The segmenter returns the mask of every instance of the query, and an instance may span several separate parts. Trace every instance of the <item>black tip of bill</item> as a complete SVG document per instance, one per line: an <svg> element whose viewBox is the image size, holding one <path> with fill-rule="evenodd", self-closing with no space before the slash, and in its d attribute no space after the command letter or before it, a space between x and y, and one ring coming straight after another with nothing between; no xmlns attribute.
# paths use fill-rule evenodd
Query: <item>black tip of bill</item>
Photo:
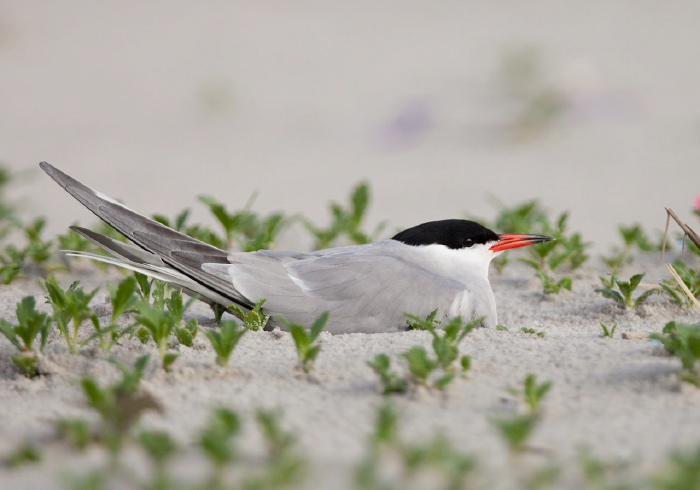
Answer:
<svg viewBox="0 0 700 490"><path fill-rule="evenodd" d="M489 248L494 252L499 252L511 249L545 242L554 240L556 238L542 235L526 234L499 234L499 241Z"/></svg>

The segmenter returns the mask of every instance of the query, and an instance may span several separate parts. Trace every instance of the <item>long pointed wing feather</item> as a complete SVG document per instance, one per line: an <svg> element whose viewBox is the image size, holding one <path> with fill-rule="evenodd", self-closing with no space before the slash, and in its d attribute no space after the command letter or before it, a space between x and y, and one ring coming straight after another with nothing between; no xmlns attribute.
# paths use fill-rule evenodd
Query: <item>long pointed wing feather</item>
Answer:
<svg viewBox="0 0 700 490"><path fill-rule="evenodd" d="M45 162L41 162L40 167L62 187L98 217L112 226L144 250L159 257L164 263L205 287L213 290L227 300L225 306L235 303L245 308L251 308L254 304L233 288L231 282L205 273L201 267L201 256L205 255L208 262L219 263L228 263L227 257L229 253L180 233L135 212L118 202L88 187Z"/></svg>

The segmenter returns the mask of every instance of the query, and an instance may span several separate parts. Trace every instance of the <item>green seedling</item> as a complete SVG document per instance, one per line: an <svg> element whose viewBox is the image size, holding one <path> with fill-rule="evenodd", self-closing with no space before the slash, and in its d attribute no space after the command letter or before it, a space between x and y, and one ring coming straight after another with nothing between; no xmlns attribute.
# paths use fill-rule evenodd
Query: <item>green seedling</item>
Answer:
<svg viewBox="0 0 700 490"><path fill-rule="evenodd" d="M236 242L242 251L252 251L269 248L288 222L282 213L275 213L263 219L250 210L256 195L254 194L242 211L231 213L226 210L225 206L210 196L199 196L199 200L206 205L225 230L224 248L230 249Z"/></svg>
<svg viewBox="0 0 700 490"><path fill-rule="evenodd" d="M405 355L412 373L415 368L418 373L424 374L428 370L427 376L438 366L443 372L435 382L435 387L442 391L456 376L455 362L459 359L462 373L466 373L471 368L471 360L469 356L459 356L459 344L473 329L483 322L483 316L465 324L460 317L453 318L439 330L436 327L436 321L437 309L424 319L413 315L407 314L411 324L416 328L428 330L433 336L432 345L436 358L434 362L430 360L422 347L414 347ZM421 380L426 381L427 377Z"/></svg>
<svg viewBox="0 0 700 490"><path fill-rule="evenodd" d="M191 345L198 330L197 319L190 320L185 327L181 327L185 313L195 299L184 301L181 291L176 289L171 291L169 296L166 295L166 284L160 281L156 281L151 293L153 304L142 301L136 303L137 314L135 318L136 322L132 328L142 324L142 327L135 332L139 339L145 344L151 338L158 347L161 360L164 369L168 370L178 356L175 352L168 352L170 345L170 336L175 335L181 343Z"/></svg>
<svg viewBox="0 0 700 490"><path fill-rule="evenodd" d="M629 282L621 281L615 274L611 274L609 281L602 277L600 279L604 287L595 289L595 291L613 300L625 308L637 308L652 295L660 292L661 290L657 288L650 289L640 295L635 300L632 296L633 292L636 290L645 274L641 273L635 275L630 278ZM614 290L616 286L619 291Z"/></svg>
<svg viewBox="0 0 700 490"><path fill-rule="evenodd" d="M320 249L332 246L342 237L352 244L362 244L371 242L379 235L386 225L382 223L371 233L362 232L362 227L366 212L369 206L371 195L369 185L363 182L355 186L351 192L349 205L347 209L338 203L332 201L330 208L333 218L331 224L326 228L317 227L307 220L305 224L307 228L316 239L316 248Z"/></svg>
<svg viewBox="0 0 700 490"><path fill-rule="evenodd" d="M4 458L4 463L11 468L18 468L25 465L39 463L42 459L42 453L39 447L33 443L28 441L25 441Z"/></svg>
<svg viewBox="0 0 700 490"><path fill-rule="evenodd" d="M681 306L689 308L697 304L697 300L700 296L700 269L696 270L691 268L681 261L675 261L670 267L674 276L674 280L663 280L660 285L664 293L668 295Z"/></svg>
<svg viewBox="0 0 700 490"><path fill-rule="evenodd" d="M531 328L521 327L521 332L528 334L532 334L537 336L538 337L543 338L546 334L547 333L543 331L537 332L535 329Z"/></svg>
<svg viewBox="0 0 700 490"><path fill-rule="evenodd" d="M257 302L252 310L245 312L240 308L234 305L230 306L229 308L234 314L238 318L244 322L242 326L252 331L256 331L263 330L270 318L270 316L264 314L262 308L266 300L265 297Z"/></svg>
<svg viewBox="0 0 700 490"><path fill-rule="evenodd" d="M26 225L17 224L21 229L27 243L24 248L19 248L14 245L9 245L5 248L4 253L0 253L0 278L4 284L9 284L16 278L26 273L33 275L45 275L48 269L46 263L52 254L53 242L42 240L42 234L46 224L46 218L40 217Z"/></svg>
<svg viewBox="0 0 700 490"><path fill-rule="evenodd" d="M150 278L144 274L134 272L133 276L135 279L138 287L136 291L139 297L142 301L149 302L151 298L152 291L155 280Z"/></svg>
<svg viewBox="0 0 700 490"><path fill-rule="evenodd" d="M10 171L6 168L4 164L0 164L0 239L4 238L21 225L19 219L17 218L14 206L7 202L5 194L10 183L13 177Z"/></svg>
<svg viewBox="0 0 700 490"><path fill-rule="evenodd" d="M300 362L300 366L305 373L309 373L313 367L316 358L321 350L321 346L316 342L319 336L324 329L330 317L330 312L324 312L315 320L309 329L300 324L289 322L283 318L279 318L290 332L294 341Z"/></svg>
<svg viewBox="0 0 700 490"><path fill-rule="evenodd" d="M602 460L595 456L588 447L581 447L578 452L578 461L583 478L588 485L586 488L599 489L604 490L608 489L613 490L631 490L636 487L626 485L621 481L614 480L620 480L619 473L623 470L627 468L628 464L620 460L614 461Z"/></svg>
<svg viewBox="0 0 700 490"><path fill-rule="evenodd" d="M175 481L168 475L167 464L176 454L178 450L177 444L168 433L160 431L141 431L138 435L137 440L140 446L148 457L153 467L153 473L151 483L145 488L160 489L166 489L175 487Z"/></svg>
<svg viewBox="0 0 700 490"><path fill-rule="evenodd" d="M700 387L700 375L698 375L698 359L700 359L700 324L687 325L675 322L669 322L664 327L661 333L654 333L649 336L650 339L655 339L662 343L668 352L673 355L678 356L682 363L683 369L678 375L679 379L690 383Z"/></svg>
<svg viewBox="0 0 700 490"><path fill-rule="evenodd" d="M572 291L573 281L571 277L567 276L561 278L555 281L551 275L541 270L537 270L537 275L542 282L544 294L559 294L563 290L567 290Z"/></svg>
<svg viewBox="0 0 700 490"><path fill-rule="evenodd" d="M176 327L174 332L177 339L181 344L191 348L194 344L194 341L199 331L199 326L197 318L192 318L185 323L184 327Z"/></svg>
<svg viewBox="0 0 700 490"><path fill-rule="evenodd" d="M208 424L200 434L198 443L212 467L212 475L207 487L214 489L223 488L224 476L226 465L231 463L235 460L236 452L234 441L241 431L241 423L238 414L226 408L220 408L214 410L210 416Z"/></svg>
<svg viewBox="0 0 700 490"><path fill-rule="evenodd" d="M242 337L249 329L239 326L235 321L229 320L221 322L219 329L208 329L205 333L209 339L217 355L216 360L217 364L223 367L227 367L232 353L235 348Z"/></svg>
<svg viewBox="0 0 700 490"><path fill-rule="evenodd" d="M600 325L603 331L602 337L613 338L616 329L618 325L617 321L614 325L610 327L601 322Z"/></svg>
<svg viewBox="0 0 700 490"><path fill-rule="evenodd" d="M430 475L431 488L460 489L468 488L467 479L476 466L474 458L456 451L445 436L439 433L425 444L412 444L404 442L400 437L398 426L398 415L392 404L384 404L379 407L374 430L369 439L369 449L366 456L360 463L355 472L356 488L364 490L374 490L410 487L409 481L421 480L422 475ZM390 473L383 470L390 465L393 469Z"/></svg>
<svg viewBox="0 0 700 490"><path fill-rule="evenodd" d="M506 326L502 325L497 325L496 328L497 330L502 331L509 332L509 330Z"/></svg>
<svg viewBox="0 0 700 490"><path fill-rule="evenodd" d="M134 365L134 369L130 369L117 361L113 361L122 373L122 380L106 387L100 387L96 380L90 377L83 378L81 383L86 397L88 406L98 412L101 422L94 436L97 440L102 440L109 449L115 459L122 448L125 439L144 412L148 410L162 411L161 405L150 394L139 392L139 384L149 360L149 355L138 358Z"/></svg>
<svg viewBox="0 0 700 490"><path fill-rule="evenodd" d="M367 363L369 367L373 369L376 374L379 375L383 386L383 394L400 393L405 393L408 389L408 381L391 371L391 362L389 357L385 354L381 353L376 356L373 361L368 361Z"/></svg>
<svg viewBox="0 0 700 490"><path fill-rule="evenodd" d="M19 249L13 245L9 245L5 248L4 253L0 253L0 279L3 284L9 284L23 272L26 255L25 251Z"/></svg>
<svg viewBox="0 0 700 490"><path fill-rule="evenodd" d="M410 373L418 383L427 387L428 379L438 366L437 362L429 357L426 350L421 346L414 346L402 355L407 362ZM440 385L442 386L446 385L450 381L444 382Z"/></svg>
<svg viewBox="0 0 700 490"><path fill-rule="evenodd" d="M163 368L167 371L178 356L175 352L168 352L170 345L170 335L175 333L175 329L179 326L175 322L174 316L168 311L162 310L155 307L148 303L142 302L138 302L137 307L138 313L135 318L136 323L134 327L141 325L137 332L138 338L145 344L150 338L154 341L158 348Z"/></svg>
<svg viewBox="0 0 700 490"><path fill-rule="evenodd" d="M662 242L654 243L650 240L639 223L628 226L619 225L618 230L624 244L622 249L615 247L611 256L601 256L602 261L615 273L619 272L624 265L632 263L634 251L638 251L647 252L660 251L662 247Z"/></svg>
<svg viewBox="0 0 700 490"><path fill-rule="evenodd" d="M256 421L265 441L268 455L264 470L261 475L245 478L243 487L250 490L280 489L293 487L302 481L307 465L305 458L301 456L295 446L297 441L294 436L281 428L279 412L257 409L255 415Z"/></svg>
<svg viewBox="0 0 700 490"><path fill-rule="evenodd" d="M523 389L511 388L508 389L509 392L517 396L522 396L531 414L539 411L541 401L550 390L553 383L549 381L538 384L534 374L528 374L525 379L523 385L524 385Z"/></svg>
<svg viewBox="0 0 700 490"><path fill-rule="evenodd" d="M424 318L407 314L407 323L410 328L429 331L432 336L432 346L435 357L431 357L423 346L414 346L400 356L405 360L410 376L409 378L403 378L392 371L389 357L385 354L379 354L368 364L381 379L385 394L406 392L412 383L440 390L444 390L456 377L458 369L454 364L459 364L459 371L464 375L471 367L471 357L459 355L459 345L466 335L484 320L483 316L465 325L459 317L451 319L443 328L438 330L441 322L436 320L437 309Z"/></svg>
<svg viewBox="0 0 700 490"><path fill-rule="evenodd" d="M83 419L64 419L59 421L57 427L60 437L70 443L75 448L81 451L85 450L93 441L93 433L91 428L87 421Z"/></svg>
<svg viewBox="0 0 700 490"><path fill-rule="evenodd" d="M34 341L40 337L39 351L42 352L46 344L51 325L51 318L47 313L36 311L36 299L32 296L26 296L16 307L17 325L13 325L4 319L0 319L0 332L23 354L12 356L12 360L16 367L27 377L35 377L38 373L38 361L35 355L28 353L34 350Z"/></svg>
<svg viewBox="0 0 700 490"><path fill-rule="evenodd" d="M491 420L492 423L513 453L514 452L521 452L525 449L530 438L540 419L539 413L526 413L528 414L516 415L506 418L495 418Z"/></svg>
<svg viewBox="0 0 700 490"><path fill-rule="evenodd" d="M71 353L76 354L80 345L78 339L79 329L85 320L91 320L96 329L99 329L99 321L95 312L88 305L99 288L87 293L80 286L78 281L73 282L67 290L63 290L55 278L49 277L43 282L48 293L47 297L47 303L51 304L54 312L54 319L59 330L63 335ZM72 328L68 326L72 322Z"/></svg>
<svg viewBox="0 0 700 490"><path fill-rule="evenodd" d="M694 449L686 451L674 451L669 458L664 471L662 473L651 480L652 488L660 490L688 490L700 488L700 446Z"/></svg>
<svg viewBox="0 0 700 490"><path fill-rule="evenodd" d="M109 327L101 328L99 321L95 323L96 332L85 341L86 342L98 337L100 343L100 347L105 351L109 351L117 342L122 336L129 332L129 329L122 329L117 323L118 319L125 313L135 311L138 300L136 293L135 295L137 283L134 276L130 276L123 280L116 286L111 283L108 284L110 301L112 308L111 321Z"/></svg>
<svg viewBox="0 0 700 490"><path fill-rule="evenodd" d="M528 374L524 381L522 389L512 388L508 388L508 391L514 395L522 397L528 409L527 413L523 414L516 414L510 417L504 418L495 418L491 420L492 423L513 452L520 452L525 449L533 431L540 420L540 405L544 397L550 390L553 383L549 381L538 384L534 374Z"/></svg>

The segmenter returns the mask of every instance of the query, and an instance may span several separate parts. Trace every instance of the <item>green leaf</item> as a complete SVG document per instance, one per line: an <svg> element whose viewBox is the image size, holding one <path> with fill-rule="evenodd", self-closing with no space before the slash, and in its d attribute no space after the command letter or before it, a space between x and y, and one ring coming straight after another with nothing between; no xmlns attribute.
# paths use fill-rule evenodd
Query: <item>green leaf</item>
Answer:
<svg viewBox="0 0 700 490"><path fill-rule="evenodd" d="M31 355L16 355L11 357L13 363L19 370L23 375L29 378L35 378L39 373L38 360L35 356Z"/></svg>
<svg viewBox="0 0 700 490"><path fill-rule="evenodd" d="M311 327L310 332L309 339L312 341L316 340L325 327L328 322L330 317L330 311L325 311L315 320Z"/></svg>
<svg viewBox="0 0 700 490"><path fill-rule="evenodd" d="M404 353L403 357L407 360L409 369L412 375L416 377L420 382L424 384L430 375L437 366L437 363L429 358L424 348L419 346L416 346L411 348L408 352Z"/></svg>
<svg viewBox="0 0 700 490"><path fill-rule="evenodd" d="M632 291L634 291L639 285L642 279L645 275L645 273L641 273L639 274L633 275L630 280L630 286Z"/></svg>
<svg viewBox="0 0 700 490"><path fill-rule="evenodd" d="M454 380L455 375L453 374L446 374L437 379L435 383L436 388L442 391L446 388L448 384Z"/></svg>
<svg viewBox="0 0 700 490"><path fill-rule="evenodd" d="M176 361L179 356L179 354L173 352L169 352L164 355L162 359L163 367L166 371L168 371L171 365Z"/></svg>
<svg viewBox="0 0 700 490"><path fill-rule="evenodd" d="M624 298L616 291L608 289L602 288L597 288L593 291L600 293L609 298L624 306L626 303Z"/></svg>

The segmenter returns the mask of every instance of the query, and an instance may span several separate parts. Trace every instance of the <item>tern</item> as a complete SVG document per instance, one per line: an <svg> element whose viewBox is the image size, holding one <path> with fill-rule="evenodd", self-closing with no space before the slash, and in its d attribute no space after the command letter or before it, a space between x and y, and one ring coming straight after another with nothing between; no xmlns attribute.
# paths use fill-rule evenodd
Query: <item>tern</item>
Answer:
<svg viewBox="0 0 700 490"><path fill-rule="evenodd" d="M137 213L113 199L86 186L43 161L39 166L63 188L93 213L129 239L134 245L121 242L77 226L71 228L113 256L109 257L82 252L72 254L106 262L142 273L167 283L207 302L228 307L234 305L249 311L261 299L265 298L264 313L271 316L269 327L284 326L280 319L309 326L323 312L331 312L326 330L332 333L373 333L407 330L406 313L424 317L437 308L440 321L459 316L467 322L483 317L482 327L497 326L496 302L488 277L489 264L493 258L506 250L549 241L552 237L528 234L499 234L473 221L455 219L427 222L400 232L390 239L369 244L339 247L305 253L267 250L251 252L229 252L192 238Z"/></svg>

